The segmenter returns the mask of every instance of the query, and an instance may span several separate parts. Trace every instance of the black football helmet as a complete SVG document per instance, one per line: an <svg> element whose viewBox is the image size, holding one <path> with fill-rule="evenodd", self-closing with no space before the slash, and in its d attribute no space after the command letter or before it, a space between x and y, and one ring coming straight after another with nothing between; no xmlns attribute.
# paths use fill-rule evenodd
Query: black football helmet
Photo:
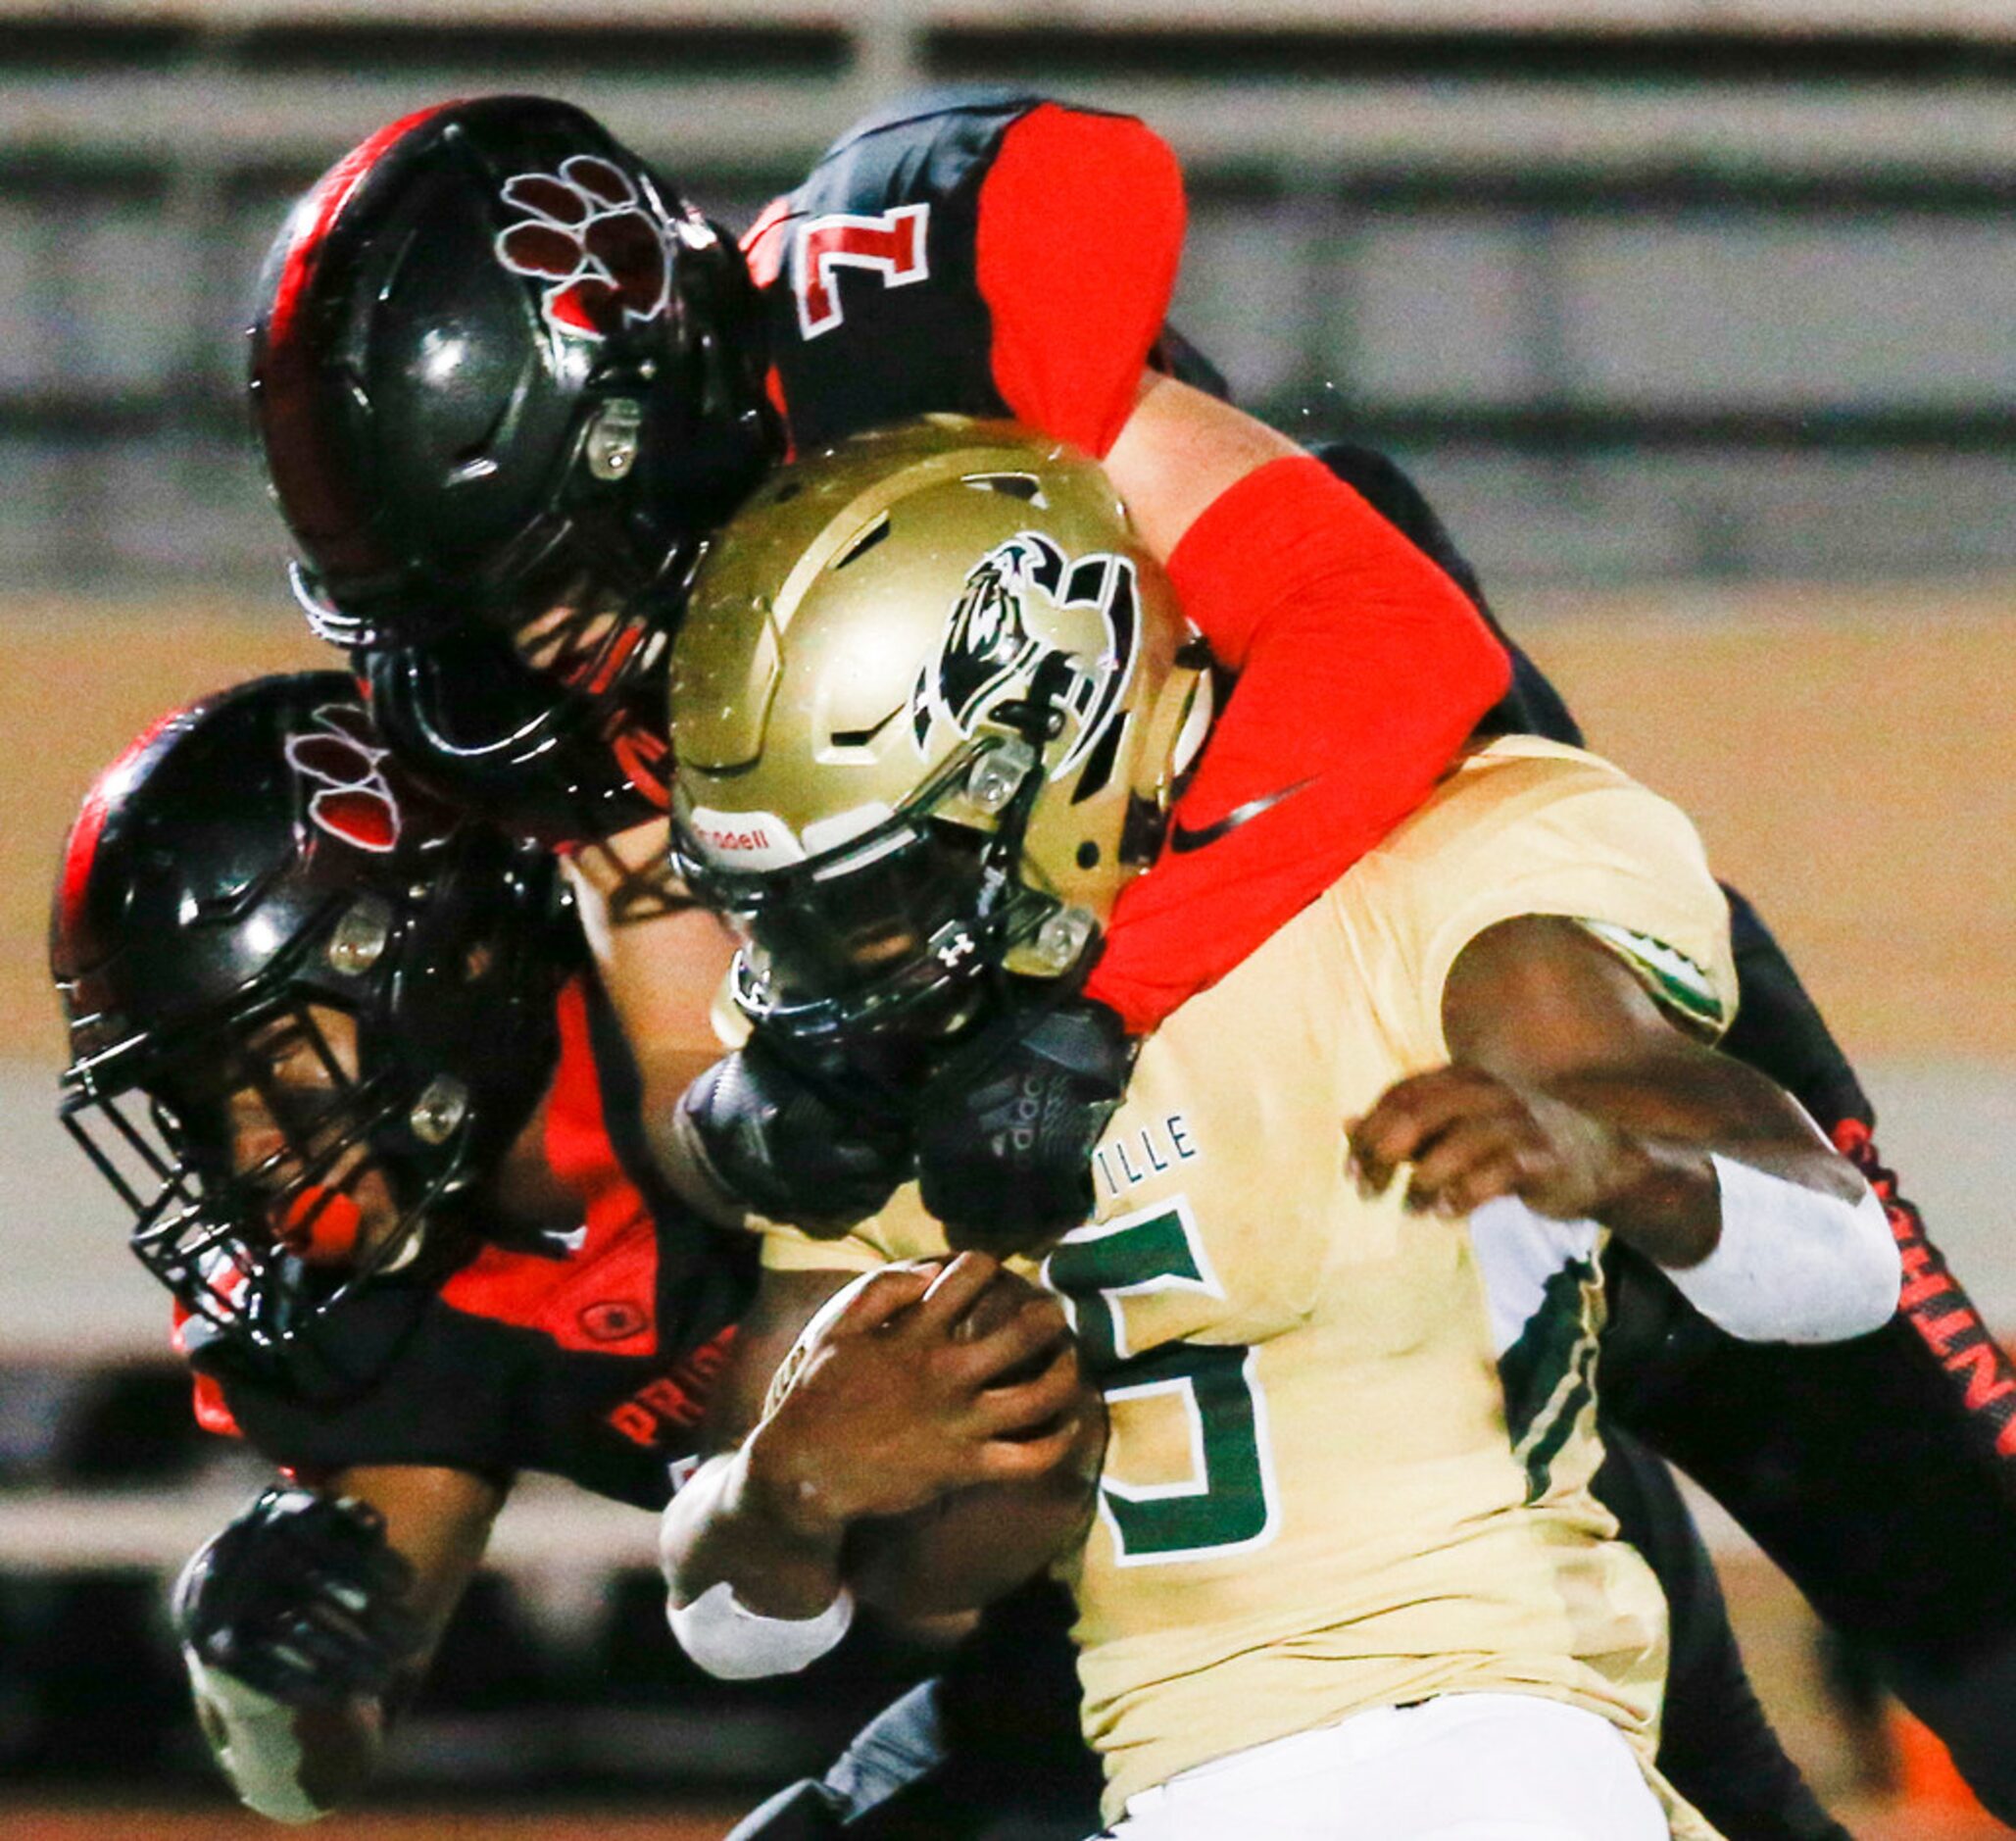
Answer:
<svg viewBox="0 0 2016 1841"><path fill-rule="evenodd" d="M762 385L764 363L757 299L736 245L589 116L566 103L523 95L446 103L392 124L346 155L298 204L269 256L250 346L251 409L274 492L297 544L296 590L322 636L364 654L411 648L478 624L509 635L543 618L545 655L509 697L515 714L493 727L454 674L424 667L400 681L408 700L388 715L402 737L454 736L459 753L440 771L450 778L477 752L490 775L510 757L536 782L555 765L551 747L605 733L617 717L663 731L664 648L698 543L739 501L782 445ZM642 792L638 815L663 808L663 779L632 785L626 762L606 759L597 769L609 796Z"/></svg>
<svg viewBox="0 0 2016 1841"><path fill-rule="evenodd" d="M575 696L524 664L508 635L486 626L469 626L414 646L357 655L377 728L396 756L438 794L522 837L553 847L608 838L665 812L669 770L663 656L632 676L621 696ZM662 647L664 634L654 629L646 641Z"/></svg>
<svg viewBox="0 0 2016 1841"><path fill-rule="evenodd" d="M398 771L342 672L265 677L217 695L154 723L100 777L84 801L67 846L51 920L51 967L71 1023L72 1061L63 1080L62 1120L134 1213L133 1249L205 1333L269 1352L281 1348L367 1278L394 1269L426 1271L467 1246L455 1206L516 1136L552 1077L558 1054L555 995L579 953L550 856L441 806ZM369 1183L380 1220L365 1239L357 1198ZM257 1153L247 1153L242 1109L250 1095L261 1124ZM306 1083L281 1077L282 1064L313 1070Z"/></svg>
<svg viewBox="0 0 2016 1841"><path fill-rule="evenodd" d="M695 539L720 522L772 454L754 292L736 247L587 114L558 100L499 95L442 105L393 123L344 156L296 206L268 257L250 347L251 409L277 501L300 548L313 612L328 637L348 646L403 645L479 616L514 621L582 574L626 597L677 578Z"/></svg>

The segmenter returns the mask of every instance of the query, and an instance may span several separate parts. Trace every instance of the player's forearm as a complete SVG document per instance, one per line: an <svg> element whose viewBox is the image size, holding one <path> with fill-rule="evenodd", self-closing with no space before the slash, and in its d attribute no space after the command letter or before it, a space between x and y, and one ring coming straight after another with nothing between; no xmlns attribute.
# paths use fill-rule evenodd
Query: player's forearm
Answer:
<svg viewBox="0 0 2016 1841"><path fill-rule="evenodd" d="M1711 1151L1703 1145L1647 1136L1607 1126L1598 1115L1592 1118L1592 1127L1611 1137L1606 1161L1613 1172L1613 1185L1593 1211L1594 1219L1657 1264L1670 1269L1695 1266L1713 1252L1722 1232L1718 1190Z"/></svg>
<svg viewBox="0 0 2016 1841"><path fill-rule="evenodd" d="M766 1466L760 1436L753 1436L736 1451L711 1460L682 1487L664 1513L661 1527L661 1560L672 1604L690 1605L715 1585L726 1583L748 1610L772 1618L811 1618L833 1603L842 1586L842 1559L847 1523L823 1516Z"/></svg>
<svg viewBox="0 0 2016 1841"><path fill-rule="evenodd" d="M1612 1135L1611 1182L1594 1217L1664 1268L1702 1312L1737 1336L1823 1342L1880 1327L1895 1307L1898 1258L1883 1210L1858 1173L1824 1143L1794 1102L1761 1075L1722 1057L1689 1055L1646 1072L1584 1072L1550 1081L1549 1090Z"/></svg>
<svg viewBox="0 0 2016 1841"><path fill-rule="evenodd" d="M1140 1034L1232 967L1340 876L1428 794L1484 714L1505 691L1511 671L1504 649L1454 582L1373 508L1314 459L1294 451L1258 463L1213 499L1189 524L1167 567L1185 612L1241 678L1174 813L1176 845L1121 896L1087 992L1111 1006Z"/></svg>
<svg viewBox="0 0 2016 1841"><path fill-rule="evenodd" d="M1612 1135L1609 1184L1595 1217L1661 1265L1684 1268L1708 1256L1720 1239L1719 1186L1711 1159L1718 1154L1824 1194L1854 1202L1864 1187L1858 1174L1829 1147L1781 1088L1753 1070L1691 1043L1677 1042L1670 1051L1619 1066L1558 1072L1541 1082L1542 1089Z"/></svg>
<svg viewBox="0 0 2016 1841"><path fill-rule="evenodd" d="M1451 966L1441 1002L1451 1063L1396 1082L1352 1128L1352 1155L1370 1187L1383 1187L1402 1162L1415 1164L1408 1191L1416 1203L1465 1213L1506 1194L1556 1219L1596 1219L1648 1255L1704 1315L1734 1335L1753 1340L1828 1341L1864 1333L1886 1321L1897 1303L1898 1256L1882 1207L1791 1096L1761 1073L1689 1036L1660 1010L1641 973L1579 923L1533 913L1501 921L1474 935Z"/></svg>

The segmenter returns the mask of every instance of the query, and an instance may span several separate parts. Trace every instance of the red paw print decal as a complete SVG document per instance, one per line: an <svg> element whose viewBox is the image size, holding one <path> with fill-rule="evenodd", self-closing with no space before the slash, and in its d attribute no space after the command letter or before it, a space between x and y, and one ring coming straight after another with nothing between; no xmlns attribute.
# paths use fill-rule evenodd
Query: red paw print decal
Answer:
<svg viewBox="0 0 2016 1841"><path fill-rule="evenodd" d="M449 821L445 810L402 776L365 712L354 705L326 704L314 711L319 729L287 738L283 752L296 772L311 785L309 816L319 827L355 848L380 855L396 849L408 819L424 819L429 829L445 829Z"/></svg>
<svg viewBox="0 0 2016 1841"><path fill-rule="evenodd" d="M613 163L588 154L565 159L557 174L519 174L505 181L503 199L527 215L499 233L495 246L502 264L516 273L548 280L542 307L550 324L598 339L665 314L669 298L671 239L678 233L655 200L641 193L632 178Z"/></svg>

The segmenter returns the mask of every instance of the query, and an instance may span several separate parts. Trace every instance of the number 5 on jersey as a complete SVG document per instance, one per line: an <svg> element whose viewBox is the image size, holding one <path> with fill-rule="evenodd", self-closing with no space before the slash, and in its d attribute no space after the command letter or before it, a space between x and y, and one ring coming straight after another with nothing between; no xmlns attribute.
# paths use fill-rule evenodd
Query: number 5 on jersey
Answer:
<svg viewBox="0 0 2016 1841"><path fill-rule="evenodd" d="M1279 1518L1265 1406L1251 1348L1175 1341L1135 1356L1129 1346L1121 1297L1189 1289L1222 1298L1185 1197L1075 1232L1048 1258L1043 1277L1065 1300L1091 1372L1100 1379L1122 1445L1127 1407L1166 1398L1187 1417L1191 1457L1188 1475L1156 1483L1130 1483L1113 1476L1113 1451L1100 1485L1100 1512L1112 1535L1116 1564L1125 1567L1212 1559L1264 1546L1278 1533Z"/></svg>

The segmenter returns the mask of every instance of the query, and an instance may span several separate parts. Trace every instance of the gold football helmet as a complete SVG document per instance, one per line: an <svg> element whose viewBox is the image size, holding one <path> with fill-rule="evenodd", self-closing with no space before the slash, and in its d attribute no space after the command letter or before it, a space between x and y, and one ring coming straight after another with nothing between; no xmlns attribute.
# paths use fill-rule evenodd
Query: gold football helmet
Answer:
<svg viewBox="0 0 2016 1841"><path fill-rule="evenodd" d="M1121 505L1095 462L1013 424L936 417L844 441L774 473L720 534L697 575L671 665L675 861L697 893L743 926L737 999L751 1016L805 1034L917 1022L919 1004L995 972L1056 978L1078 967L1125 882L1154 856L1176 779L1208 721L1206 658L1186 627L1161 570L1131 536Z"/></svg>

